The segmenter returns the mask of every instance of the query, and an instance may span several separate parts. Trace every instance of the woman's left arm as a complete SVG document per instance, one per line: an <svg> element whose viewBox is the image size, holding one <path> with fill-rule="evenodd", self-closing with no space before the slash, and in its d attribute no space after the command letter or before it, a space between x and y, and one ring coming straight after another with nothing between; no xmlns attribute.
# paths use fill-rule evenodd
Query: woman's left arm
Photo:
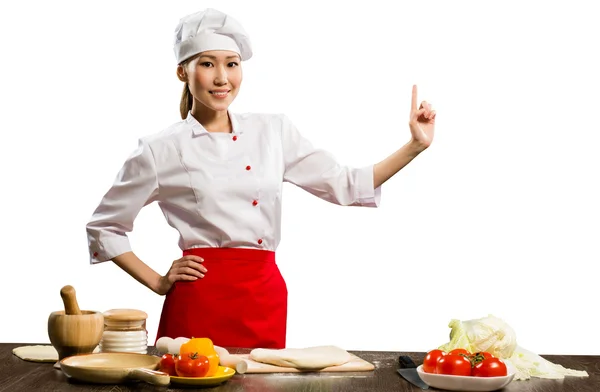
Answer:
<svg viewBox="0 0 600 392"><path fill-rule="evenodd" d="M409 126L411 133L411 140L397 151L382 161L373 166L373 187L378 188L389 179L414 159L418 155L430 146L433 140L436 113L426 101L423 101L417 110L417 87L413 85Z"/></svg>
<svg viewBox="0 0 600 392"><path fill-rule="evenodd" d="M281 129L281 136L284 171L283 180L294 184L320 198L339 205L377 207L381 196L381 185L430 145L433 138L433 128L435 120L435 113L426 102L422 103L420 109L416 108L416 86L413 86L413 93L410 120L410 127L412 135L411 141L395 153L379 163L357 168L339 164L333 155L327 151L316 148L304 137L300 133L285 115L274 117L281 121L277 128Z"/></svg>

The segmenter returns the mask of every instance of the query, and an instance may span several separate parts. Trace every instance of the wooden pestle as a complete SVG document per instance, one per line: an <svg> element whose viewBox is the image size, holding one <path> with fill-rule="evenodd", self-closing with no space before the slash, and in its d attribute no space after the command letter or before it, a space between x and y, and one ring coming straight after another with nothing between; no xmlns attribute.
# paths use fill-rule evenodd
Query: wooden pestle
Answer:
<svg viewBox="0 0 600 392"><path fill-rule="evenodd" d="M64 305L65 311L65 315L83 315L79 307L76 297L75 289L72 286L68 285L62 288L60 292Z"/></svg>

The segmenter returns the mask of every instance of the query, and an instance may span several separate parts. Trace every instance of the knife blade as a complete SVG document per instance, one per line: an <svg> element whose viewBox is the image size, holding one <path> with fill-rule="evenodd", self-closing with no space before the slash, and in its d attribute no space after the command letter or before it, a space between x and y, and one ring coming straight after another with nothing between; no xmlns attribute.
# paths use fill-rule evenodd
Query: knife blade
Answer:
<svg viewBox="0 0 600 392"><path fill-rule="evenodd" d="M399 362L400 368L397 369L397 371L403 378L411 383L416 386L422 389L429 389L429 387L420 377L417 372L416 367L417 367L413 360L409 357L405 355L401 355L399 358Z"/></svg>

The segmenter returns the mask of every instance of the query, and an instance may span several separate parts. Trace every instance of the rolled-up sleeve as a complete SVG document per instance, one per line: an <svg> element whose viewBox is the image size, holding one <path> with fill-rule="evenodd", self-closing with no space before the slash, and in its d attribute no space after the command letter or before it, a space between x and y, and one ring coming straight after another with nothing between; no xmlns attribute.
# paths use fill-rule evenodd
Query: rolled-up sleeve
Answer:
<svg viewBox="0 0 600 392"><path fill-rule="evenodd" d="M315 148L310 141L303 137L287 116L281 115L277 118L281 125L284 165L284 181L291 183L322 199L338 205L355 206L379 207L381 196L381 187L374 189L373 174L373 165L358 168L340 165L331 153L322 149Z"/></svg>
<svg viewBox="0 0 600 392"><path fill-rule="evenodd" d="M150 146L141 138L138 147L128 158L119 172L112 186L104 196L86 226L90 256L90 263L95 264L104 262L131 250L127 233L133 231L133 223L139 212L145 206L158 199L158 182L155 161Z"/></svg>

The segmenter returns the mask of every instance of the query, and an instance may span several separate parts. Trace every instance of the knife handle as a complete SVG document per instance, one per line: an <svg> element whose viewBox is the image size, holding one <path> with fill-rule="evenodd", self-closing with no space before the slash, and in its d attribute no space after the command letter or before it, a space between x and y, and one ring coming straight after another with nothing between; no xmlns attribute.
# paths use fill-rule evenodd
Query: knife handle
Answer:
<svg viewBox="0 0 600 392"><path fill-rule="evenodd" d="M414 362L410 357L405 355L401 355L400 357L399 355L399 364L401 368L416 368L417 366Z"/></svg>

